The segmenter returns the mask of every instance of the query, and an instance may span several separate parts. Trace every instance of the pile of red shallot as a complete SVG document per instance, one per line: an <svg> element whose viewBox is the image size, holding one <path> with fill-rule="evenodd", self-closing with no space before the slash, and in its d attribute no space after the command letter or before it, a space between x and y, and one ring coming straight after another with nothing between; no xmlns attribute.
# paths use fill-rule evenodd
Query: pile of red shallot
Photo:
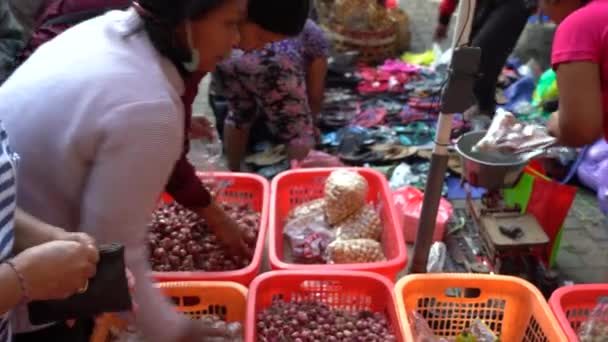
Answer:
<svg viewBox="0 0 608 342"><path fill-rule="evenodd" d="M300 342L333 341L368 341L389 342L396 341L396 337L392 332L391 327L385 315L381 313L374 313L367 311L362 311L355 313L350 313L330 308L326 305L314 301L310 301L298 303L294 302L275 301L270 307L257 315L257 340L263 342L286 341Z"/></svg>
<svg viewBox="0 0 608 342"><path fill-rule="evenodd" d="M217 238L209 228L204 220L195 213L176 203L161 205L153 214L152 221L148 224L149 232L148 239L150 254L150 260L154 271L164 272L173 271L227 271L240 269L249 265L250 260L237 256L229 255L226 249L220 243ZM236 222L244 232L245 241L253 250L256 244L260 222L260 215L254 211L247 205L223 204L223 208Z"/></svg>

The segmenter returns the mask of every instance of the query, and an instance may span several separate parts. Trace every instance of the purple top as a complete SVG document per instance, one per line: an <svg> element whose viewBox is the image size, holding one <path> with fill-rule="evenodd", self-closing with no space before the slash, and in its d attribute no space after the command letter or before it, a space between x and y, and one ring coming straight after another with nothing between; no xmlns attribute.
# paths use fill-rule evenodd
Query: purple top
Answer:
<svg viewBox="0 0 608 342"><path fill-rule="evenodd" d="M314 136L314 128L307 95L306 82L306 66L317 58L324 58L328 55L329 45L322 31L312 20L308 20L302 33L297 37L270 44L264 49L249 52L235 51L229 59L218 66L214 75L212 87L213 92L226 98L229 106L229 113L225 123L236 127L252 122L257 115L266 115L266 125L279 141L285 143L309 142Z"/></svg>

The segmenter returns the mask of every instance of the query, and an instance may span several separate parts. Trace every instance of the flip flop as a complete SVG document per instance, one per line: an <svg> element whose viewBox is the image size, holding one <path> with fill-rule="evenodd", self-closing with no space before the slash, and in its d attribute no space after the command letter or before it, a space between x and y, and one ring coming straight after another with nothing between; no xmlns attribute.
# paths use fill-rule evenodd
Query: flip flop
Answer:
<svg viewBox="0 0 608 342"><path fill-rule="evenodd" d="M258 166L269 166L277 164L287 159L287 153L285 145L278 145L274 147L269 149L268 149L263 152L258 153L248 156L245 160L246 163L251 164Z"/></svg>
<svg viewBox="0 0 608 342"><path fill-rule="evenodd" d="M392 144L378 144L371 147L371 150L381 153L383 156L383 160L387 162L394 162L401 161L407 158L416 154L417 148L400 145Z"/></svg>
<svg viewBox="0 0 608 342"><path fill-rule="evenodd" d="M434 132L433 128L428 124L424 122L418 121L409 124L405 126L400 126L395 128L395 130L399 136L400 144L407 146L419 146L427 144L433 140Z"/></svg>
<svg viewBox="0 0 608 342"><path fill-rule="evenodd" d="M371 148L374 142L368 139L357 146L355 150L349 153L345 153L339 154L339 158L346 164L356 166L361 166L365 164L377 164L383 162L383 157L382 153L372 150Z"/></svg>
<svg viewBox="0 0 608 342"><path fill-rule="evenodd" d="M462 175L463 171L462 162L460 157L457 153L450 151L448 155L448 168L454 173L458 175ZM422 149L417 152L417 156L426 160L430 160L432 155L432 150L428 149Z"/></svg>
<svg viewBox="0 0 608 342"><path fill-rule="evenodd" d="M497 88L495 96L495 100L498 105L504 105L509 102L503 91L504 90L498 89Z"/></svg>
<svg viewBox="0 0 608 342"><path fill-rule="evenodd" d="M270 180L280 173L289 169L290 165L288 160L285 159L279 163L274 165L265 167L258 170L257 169L257 174L258 174Z"/></svg>

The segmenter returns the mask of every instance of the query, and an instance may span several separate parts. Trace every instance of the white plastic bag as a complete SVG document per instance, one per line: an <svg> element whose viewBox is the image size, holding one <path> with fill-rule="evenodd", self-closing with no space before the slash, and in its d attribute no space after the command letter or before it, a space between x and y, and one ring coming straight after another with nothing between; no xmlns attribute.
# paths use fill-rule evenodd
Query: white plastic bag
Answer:
<svg viewBox="0 0 608 342"><path fill-rule="evenodd" d="M523 123L516 119L514 115L508 112L499 110L494 117L491 125L486 134L474 147L474 152L479 152L501 154L517 154L529 152L535 149L550 145L557 140L548 134L546 127L532 124Z"/></svg>

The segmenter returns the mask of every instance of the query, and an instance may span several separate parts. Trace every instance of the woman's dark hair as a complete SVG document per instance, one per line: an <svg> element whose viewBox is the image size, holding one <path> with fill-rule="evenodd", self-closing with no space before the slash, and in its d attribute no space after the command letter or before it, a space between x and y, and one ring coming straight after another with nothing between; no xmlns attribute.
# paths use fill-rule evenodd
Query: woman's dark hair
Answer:
<svg viewBox="0 0 608 342"><path fill-rule="evenodd" d="M178 41L175 36L175 32L178 25L184 21L190 19L197 19L205 15L223 4L226 0L133 0L133 6L143 19L145 29L154 47L164 56L171 60L183 76L188 73L184 67L184 63L191 61L191 52L187 46L183 46L183 43Z"/></svg>
<svg viewBox="0 0 608 342"><path fill-rule="evenodd" d="M302 31L308 17L310 9L310 0L249 0L248 5L248 20L258 25L264 29L272 32L289 36L296 36Z"/></svg>

